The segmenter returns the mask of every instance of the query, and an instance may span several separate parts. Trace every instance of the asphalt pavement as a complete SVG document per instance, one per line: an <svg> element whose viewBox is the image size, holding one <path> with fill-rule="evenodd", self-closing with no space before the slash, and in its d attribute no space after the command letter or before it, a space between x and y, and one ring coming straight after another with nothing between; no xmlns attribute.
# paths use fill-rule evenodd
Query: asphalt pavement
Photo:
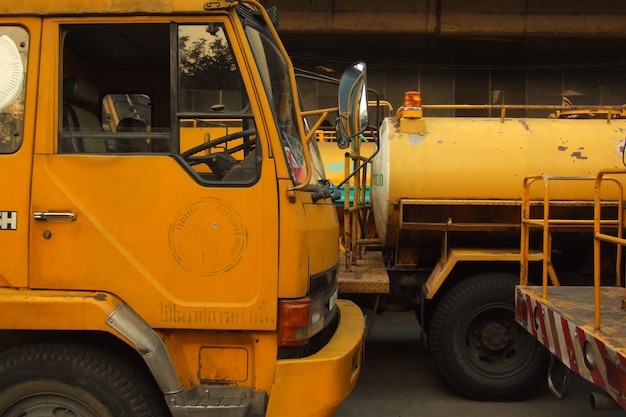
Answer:
<svg viewBox="0 0 626 417"><path fill-rule="evenodd" d="M454 416L471 417L476 416L505 417L594 417L625 417L626 413L622 410L592 410L590 403L590 394L595 386L572 373L569 389L564 399L557 399L546 389L530 400L505 403L472 401L458 395L448 387L438 373L434 362L419 338L419 325L412 312L386 312L376 316L371 333L366 339L364 364L357 385L348 398L340 407L335 417L411 417Z"/></svg>

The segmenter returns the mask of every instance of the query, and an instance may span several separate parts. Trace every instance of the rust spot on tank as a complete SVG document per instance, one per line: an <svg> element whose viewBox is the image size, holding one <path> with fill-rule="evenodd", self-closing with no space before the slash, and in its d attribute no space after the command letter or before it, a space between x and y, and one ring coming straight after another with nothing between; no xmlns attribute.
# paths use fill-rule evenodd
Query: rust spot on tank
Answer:
<svg viewBox="0 0 626 417"><path fill-rule="evenodd" d="M581 150L585 148L581 148L577 151L572 153L571 156L575 158L580 160L584 160L588 159L587 157L582 154Z"/></svg>
<svg viewBox="0 0 626 417"><path fill-rule="evenodd" d="M560 151L565 151L569 148L566 146L559 146L556 148Z"/></svg>
<svg viewBox="0 0 626 417"><path fill-rule="evenodd" d="M521 118L519 121L522 125L524 129L528 131L530 130L528 125L525 120L521 120Z"/></svg>

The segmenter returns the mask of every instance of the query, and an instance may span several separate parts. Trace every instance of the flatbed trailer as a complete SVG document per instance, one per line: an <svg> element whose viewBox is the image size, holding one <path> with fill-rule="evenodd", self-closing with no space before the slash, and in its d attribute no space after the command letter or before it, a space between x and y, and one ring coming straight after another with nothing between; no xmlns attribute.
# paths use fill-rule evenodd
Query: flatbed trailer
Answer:
<svg viewBox="0 0 626 417"><path fill-rule="evenodd" d="M548 299L542 299L542 287L532 287L518 287L516 291L517 306L523 305L518 320L522 326L568 368L608 393L620 406L626 409L626 387L623 383L626 367L626 339L623 328L626 317L626 312L623 308L624 300L624 287L605 287L601 289L602 304L601 308L602 324L601 330L588 324L594 321L595 310L593 302L594 294L594 287L552 287L548 289ZM592 404L593 408L598 408L598 404ZM557 384L558 380L551 383Z"/></svg>
<svg viewBox="0 0 626 417"><path fill-rule="evenodd" d="M572 371L581 376L606 393L591 395L592 407L596 409L618 407L626 408L626 308L626 293L623 285L622 248L626 241L622 236L624 225L624 191L621 184L626 170L607 170L599 172L596 177L564 178L542 176L524 180L525 192L531 181L541 180L545 187L543 218L532 218L525 200L522 216L522 255L520 284L516 289L515 320L548 350L568 371L557 379L553 360L548 377L549 387L558 396L563 395L567 387L567 372ZM594 252L593 285L583 286L566 286L550 285L549 276L559 273L550 269L549 250L544 252L541 285L527 285L534 277L529 273L528 260L524 258L529 246L528 233L534 226L543 228L544 244L548 248L551 228L557 226L562 227L593 227L593 248ZM576 181L589 183L593 180L594 200L593 219L553 219L549 212L551 202L549 194L550 181ZM606 254L607 245L614 245L616 252L615 282L606 286L606 277L602 276L602 254ZM607 192L606 182L611 182L618 193L607 200L601 195ZM615 217L606 219L606 207L616 206Z"/></svg>

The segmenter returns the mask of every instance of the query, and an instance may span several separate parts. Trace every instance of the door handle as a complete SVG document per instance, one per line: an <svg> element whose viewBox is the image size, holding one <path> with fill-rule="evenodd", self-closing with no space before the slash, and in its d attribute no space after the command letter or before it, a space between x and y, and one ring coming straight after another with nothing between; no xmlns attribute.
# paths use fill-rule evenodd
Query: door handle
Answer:
<svg viewBox="0 0 626 417"><path fill-rule="evenodd" d="M51 212L41 212L37 211L33 213L34 220L49 221L66 221L70 222L75 220L77 216L76 213L70 212L63 212L59 211Z"/></svg>

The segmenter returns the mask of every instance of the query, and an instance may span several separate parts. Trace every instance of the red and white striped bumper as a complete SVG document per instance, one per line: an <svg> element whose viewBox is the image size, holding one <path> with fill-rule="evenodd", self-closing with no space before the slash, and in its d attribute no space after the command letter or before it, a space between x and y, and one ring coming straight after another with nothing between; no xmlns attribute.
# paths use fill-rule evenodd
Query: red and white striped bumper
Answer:
<svg viewBox="0 0 626 417"><path fill-rule="evenodd" d="M530 333L566 366L575 372L605 391L626 409L626 312L621 308L625 289L620 287L603 287L601 295L602 304L601 313L601 325L599 330L594 330L594 300L593 287L549 287L547 299L542 298L542 287L525 287L517 286L516 291L516 304L515 313L517 322Z"/></svg>

